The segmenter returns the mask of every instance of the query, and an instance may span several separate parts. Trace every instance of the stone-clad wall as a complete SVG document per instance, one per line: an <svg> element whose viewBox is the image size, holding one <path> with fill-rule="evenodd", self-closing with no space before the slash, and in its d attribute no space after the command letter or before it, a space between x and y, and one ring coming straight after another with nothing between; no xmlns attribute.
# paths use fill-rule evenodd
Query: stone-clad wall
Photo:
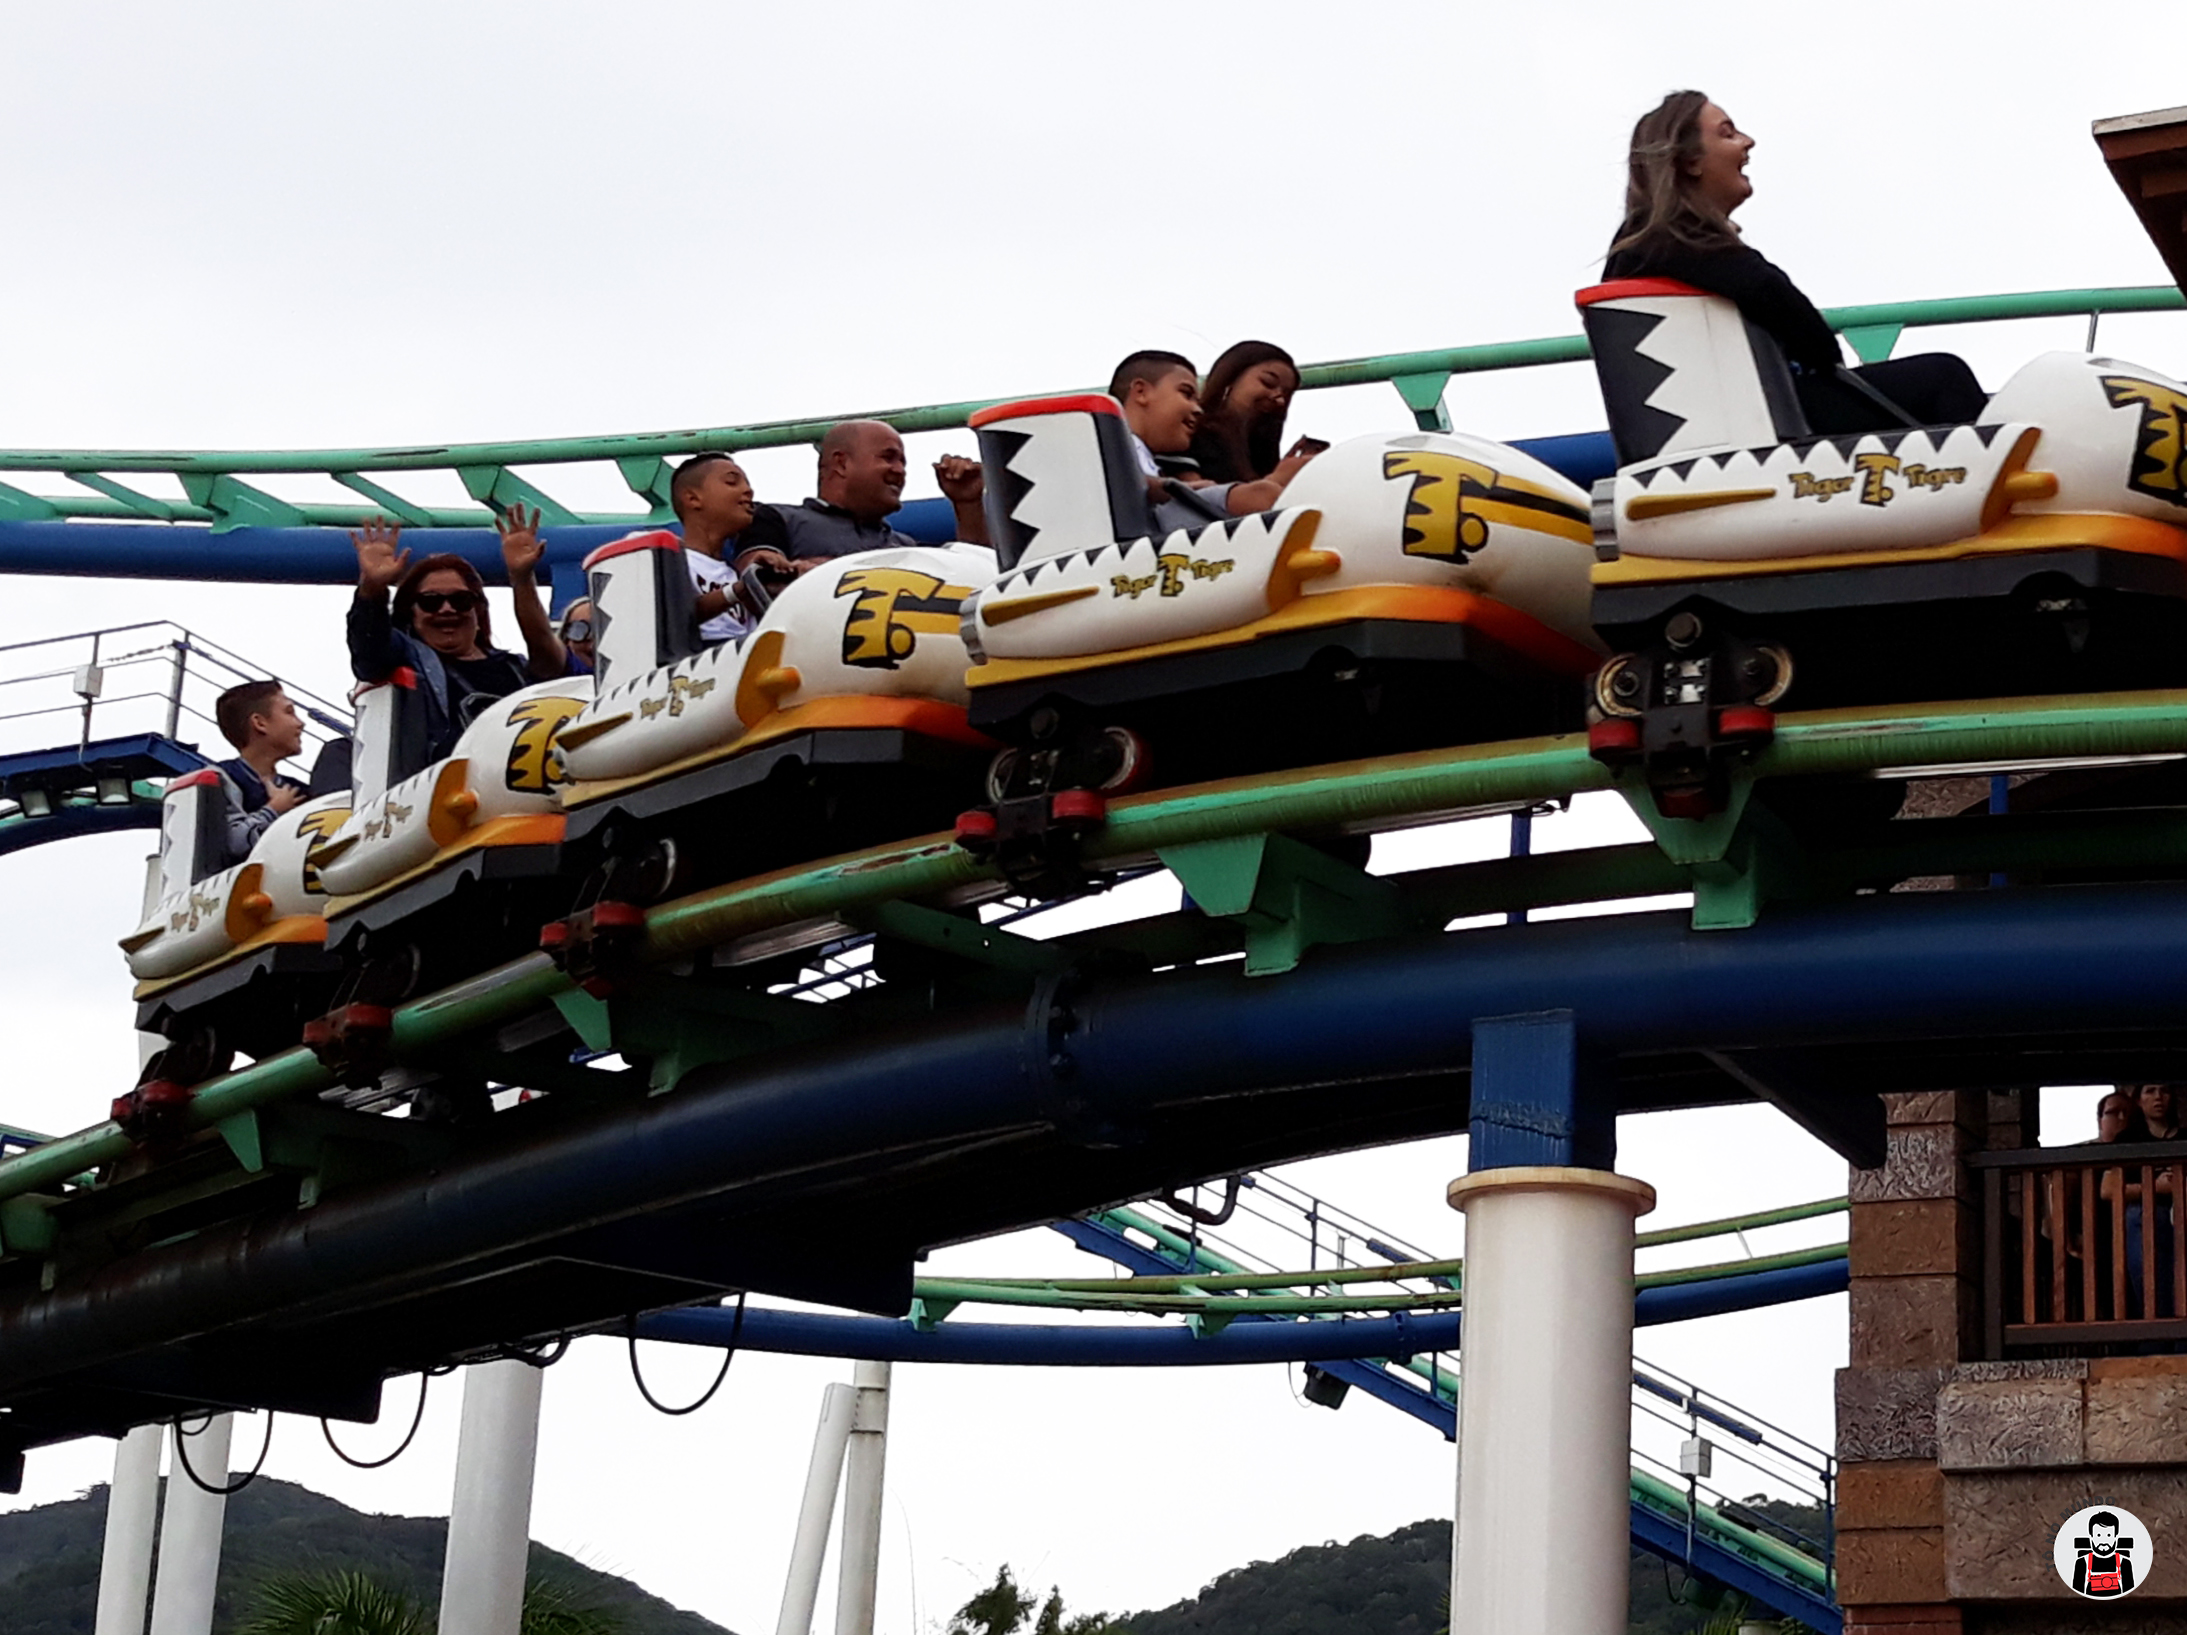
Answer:
<svg viewBox="0 0 2187 1635"><path fill-rule="evenodd" d="M2034 1144L2032 1097L1948 1092L1886 1097L1891 1139L1884 1167L1852 1174L1850 1366L1838 1377L1838 1576L1848 1635L2016 1635L2187 1630L2187 1356L2029 1363L1972 1361L1980 1341L1980 1234L1969 1152ZM2078 1507L2114 1502L2164 1530L2148 1584L2112 1608L2075 1598L2050 1565L2055 1528Z"/></svg>

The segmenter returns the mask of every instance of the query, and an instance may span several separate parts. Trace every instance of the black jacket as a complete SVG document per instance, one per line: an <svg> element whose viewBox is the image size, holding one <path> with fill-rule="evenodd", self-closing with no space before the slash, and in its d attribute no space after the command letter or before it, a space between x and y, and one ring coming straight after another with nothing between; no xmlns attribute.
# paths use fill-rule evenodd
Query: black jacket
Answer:
<svg viewBox="0 0 2187 1635"><path fill-rule="evenodd" d="M1686 283L1733 300L1749 320L1772 336L1798 371L1830 375L1842 362L1837 340L1823 316L1782 270L1744 243L1703 250L1670 243L1664 246L1614 252L1605 264L1605 280L1664 278Z"/></svg>

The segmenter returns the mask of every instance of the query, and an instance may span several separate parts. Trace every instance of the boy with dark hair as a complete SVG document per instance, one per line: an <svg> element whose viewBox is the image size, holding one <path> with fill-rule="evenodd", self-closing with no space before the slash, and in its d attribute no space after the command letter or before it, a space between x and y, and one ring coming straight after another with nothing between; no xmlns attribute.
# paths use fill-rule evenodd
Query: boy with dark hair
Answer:
<svg viewBox="0 0 2187 1635"><path fill-rule="evenodd" d="M302 785L281 775L279 763L302 752L304 729L302 717L277 680L245 682L222 693L215 704L215 722L223 736L240 754L218 764L229 805L227 832L229 862L240 862L275 819L293 809L307 795Z"/></svg>
<svg viewBox="0 0 2187 1635"><path fill-rule="evenodd" d="M707 452L693 456L675 469L670 482L670 502L682 527L685 560L697 598L700 640L710 644L731 640L745 632L749 622L734 593L737 571L725 557L725 546L751 527L754 515L753 488L739 464L727 453Z"/></svg>
<svg viewBox="0 0 2187 1635"><path fill-rule="evenodd" d="M1310 456L1296 455L1283 461L1269 477L1249 482L1215 485L1202 476L1188 452L1202 418L1197 371L1188 359L1169 351L1147 350L1129 355L1114 371L1108 392L1121 404L1147 484L1154 525L1161 532L1205 526L1207 522L1269 509L1278 503L1285 487Z"/></svg>

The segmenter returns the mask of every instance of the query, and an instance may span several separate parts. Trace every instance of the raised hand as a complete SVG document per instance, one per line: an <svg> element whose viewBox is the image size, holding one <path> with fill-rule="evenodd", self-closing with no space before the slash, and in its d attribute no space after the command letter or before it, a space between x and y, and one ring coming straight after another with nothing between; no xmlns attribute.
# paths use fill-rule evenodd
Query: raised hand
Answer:
<svg viewBox="0 0 2187 1635"><path fill-rule="evenodd" d="M948 455L934 463L934 471L942 493L954 505L965 505L980 502L984 491L984 470L980 461L957 455Z"/></svg>
<svg viewBox="0 0 2187 1635"><path fill-rule="evenodd" d="M399 548L400 524L391 524L383 517L376 517L350 536L359 561L359 590L374 595L387 591L401 580L410 563L410 552Z"/></svg>
<svg viewBox="0 0 2187 1635"><path fill-rule="evenodd" d="M522 504L514 504L495 519L506 571L512 585L529 581L544 552L544 546L538 532L542 513L535 507L527 515Z"/></svg>

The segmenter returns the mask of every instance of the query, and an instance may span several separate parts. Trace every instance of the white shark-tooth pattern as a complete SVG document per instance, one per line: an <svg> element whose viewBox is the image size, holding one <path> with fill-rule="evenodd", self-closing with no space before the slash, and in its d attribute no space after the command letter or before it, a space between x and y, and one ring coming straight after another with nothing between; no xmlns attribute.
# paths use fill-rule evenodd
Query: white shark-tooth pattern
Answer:
<svg viewBox="0 0 2187 1635"><path fill-rule="evenodd" d="M1909 549L1949 542L1979 533L1985 506L2024 440L2037 429L2022 422L1915 429L1684 454L1620 471L1615 492L1620 550L1625 555L1671 559L1743 561L1853 552ZM1749 494L1767 489L1767 498L1740 499L1711 507L1646 514L1666 501ZM1643 516L1632 516L1634 501L1643 501Z"/></svg>
<svg viewBox="0 0 2187 1635"><path fill-rule="evenodd" d="M1671 369L1646 400L1647 406L1679 418L1684 424L1672 439L1683 448L1756 440L1770 436L1775 427L1752 367L1738 374L1714 368L1711 362L1726 345L1743 357L1746 335L1706 335L1707 330L1727 325L1742 326L1743 321L1730 303L1673 299L1659 303L1664 319L1635 349L1639 355Z"/></svg>
<svg viewBox="0 0 2187 1635"><path fill-rule="evenodd" d="M1046 607L1037 616L979 623L978 644L989 659L1073 657L1204 635L1250 623L1269 612L1269 577L1290 536L1313 511L1292 508L1210 523L1204 527L1071 552L1011 571L978 596L977 606L986 607L1018 595L1048 597L1079 590L1084 595Z"/></svg>
<svg viewBox="0 0 2187 1635"><path fill-rule="evenodd" d="M1111 527L1107 487L1095 424L1088 414L1047 415L1025 423L1034 433L1008 460L1007 471L1031 484L1012 510L1013 520L1038 531L1028 548L1028 557L1043 560L1063 552L1084 549L1092 538L1105 537ZM1017 430L1020 422L1001 422L998 429Z"/></svg>

